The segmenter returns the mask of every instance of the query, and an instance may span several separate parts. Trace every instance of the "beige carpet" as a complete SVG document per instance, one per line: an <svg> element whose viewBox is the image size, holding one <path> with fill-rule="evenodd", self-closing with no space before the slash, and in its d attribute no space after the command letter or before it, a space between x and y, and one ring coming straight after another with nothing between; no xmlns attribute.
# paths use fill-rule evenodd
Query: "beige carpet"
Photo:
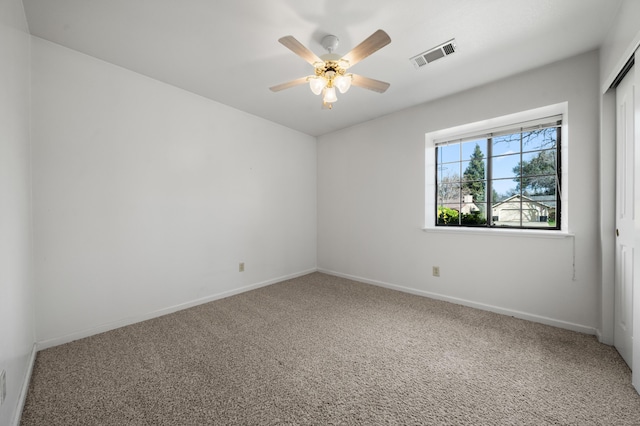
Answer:
<svg viewBox="0 0 640 426"><path fill-rule="evenodd" d="M640 397L630 385L630 371L613 348L598 343L594 337L321 274L312 274L39 352L38 353L21 425L376 425L640 425Z"/></svg>

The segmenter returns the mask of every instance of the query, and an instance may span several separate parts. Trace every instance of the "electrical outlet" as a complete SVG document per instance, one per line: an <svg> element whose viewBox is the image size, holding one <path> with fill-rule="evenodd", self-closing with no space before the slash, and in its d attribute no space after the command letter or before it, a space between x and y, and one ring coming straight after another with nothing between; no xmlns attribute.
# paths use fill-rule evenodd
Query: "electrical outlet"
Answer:
<svg viewBox="0 0 640 426"><path fill-rule="evenodd" d="M6 373L4 369L0 374L0 405L2 405L6 397Z"/></svg>
<svg viewBox="0 0 640 426"><path fill-rule="evenodd" d="M245 266L244 262L240 262L239 265L239 272L244 272L245 268Z"/></svg>
<svg viewBox="0 0 640 426"><path fill-rule="evenodd" d="M434 277L439 277L440 275L440 271L439 266L433 266L432 269L432 273Z"/></svg>

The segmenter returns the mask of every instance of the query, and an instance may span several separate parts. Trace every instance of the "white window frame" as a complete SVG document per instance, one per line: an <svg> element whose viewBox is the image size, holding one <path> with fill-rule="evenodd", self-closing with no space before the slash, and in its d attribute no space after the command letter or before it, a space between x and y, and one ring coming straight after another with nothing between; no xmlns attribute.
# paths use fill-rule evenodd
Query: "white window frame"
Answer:
<svg viewBox="0 0 640 426"><path fill-rule="evenodd" d="M560 238L572 235L569 230L569 194L567 190L568 172L569 139L568 134L569 125L568 102L556 104L507 115L426 133L425 139L425 221L423 229L428 232L469 233ZM436 226L436 153L436 141L462 139L472 134L489 133L503 127L513 126L519 123L536 120L555 115L562 115L560 154L561 162L561 186L560 190L562 210L560 228L559 230L538 230L511 228L507 229L487 227L456 227Z"/></svg>

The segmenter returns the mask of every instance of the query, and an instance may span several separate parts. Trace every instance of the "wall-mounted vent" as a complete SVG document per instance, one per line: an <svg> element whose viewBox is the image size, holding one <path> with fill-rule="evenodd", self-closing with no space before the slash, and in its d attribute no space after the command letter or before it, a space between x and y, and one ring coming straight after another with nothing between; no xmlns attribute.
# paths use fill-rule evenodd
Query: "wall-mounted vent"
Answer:
<svg viewBox="0 0 640 426"><path fill-rule="evenodd" d="M409 59L413 64L416 69L426 66L427 64L444 57L450 55L456 51L456 45L455 38L438 46L413 57Z"/></svg>

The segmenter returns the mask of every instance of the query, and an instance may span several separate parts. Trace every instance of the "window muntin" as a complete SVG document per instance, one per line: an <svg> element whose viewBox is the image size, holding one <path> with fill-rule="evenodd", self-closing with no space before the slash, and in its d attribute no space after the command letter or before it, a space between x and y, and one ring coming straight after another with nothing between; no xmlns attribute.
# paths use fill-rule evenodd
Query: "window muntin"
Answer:
<svg viewBox="0 0 640 426"><path fill-rule="evenodd" d="M452 226L560 230L561 195L560 166L561 115L542 120L536 120L535 125L515 125L499 132L466 137L462 139L437 142L435 151L436 155L436 226Z"/></svg>

